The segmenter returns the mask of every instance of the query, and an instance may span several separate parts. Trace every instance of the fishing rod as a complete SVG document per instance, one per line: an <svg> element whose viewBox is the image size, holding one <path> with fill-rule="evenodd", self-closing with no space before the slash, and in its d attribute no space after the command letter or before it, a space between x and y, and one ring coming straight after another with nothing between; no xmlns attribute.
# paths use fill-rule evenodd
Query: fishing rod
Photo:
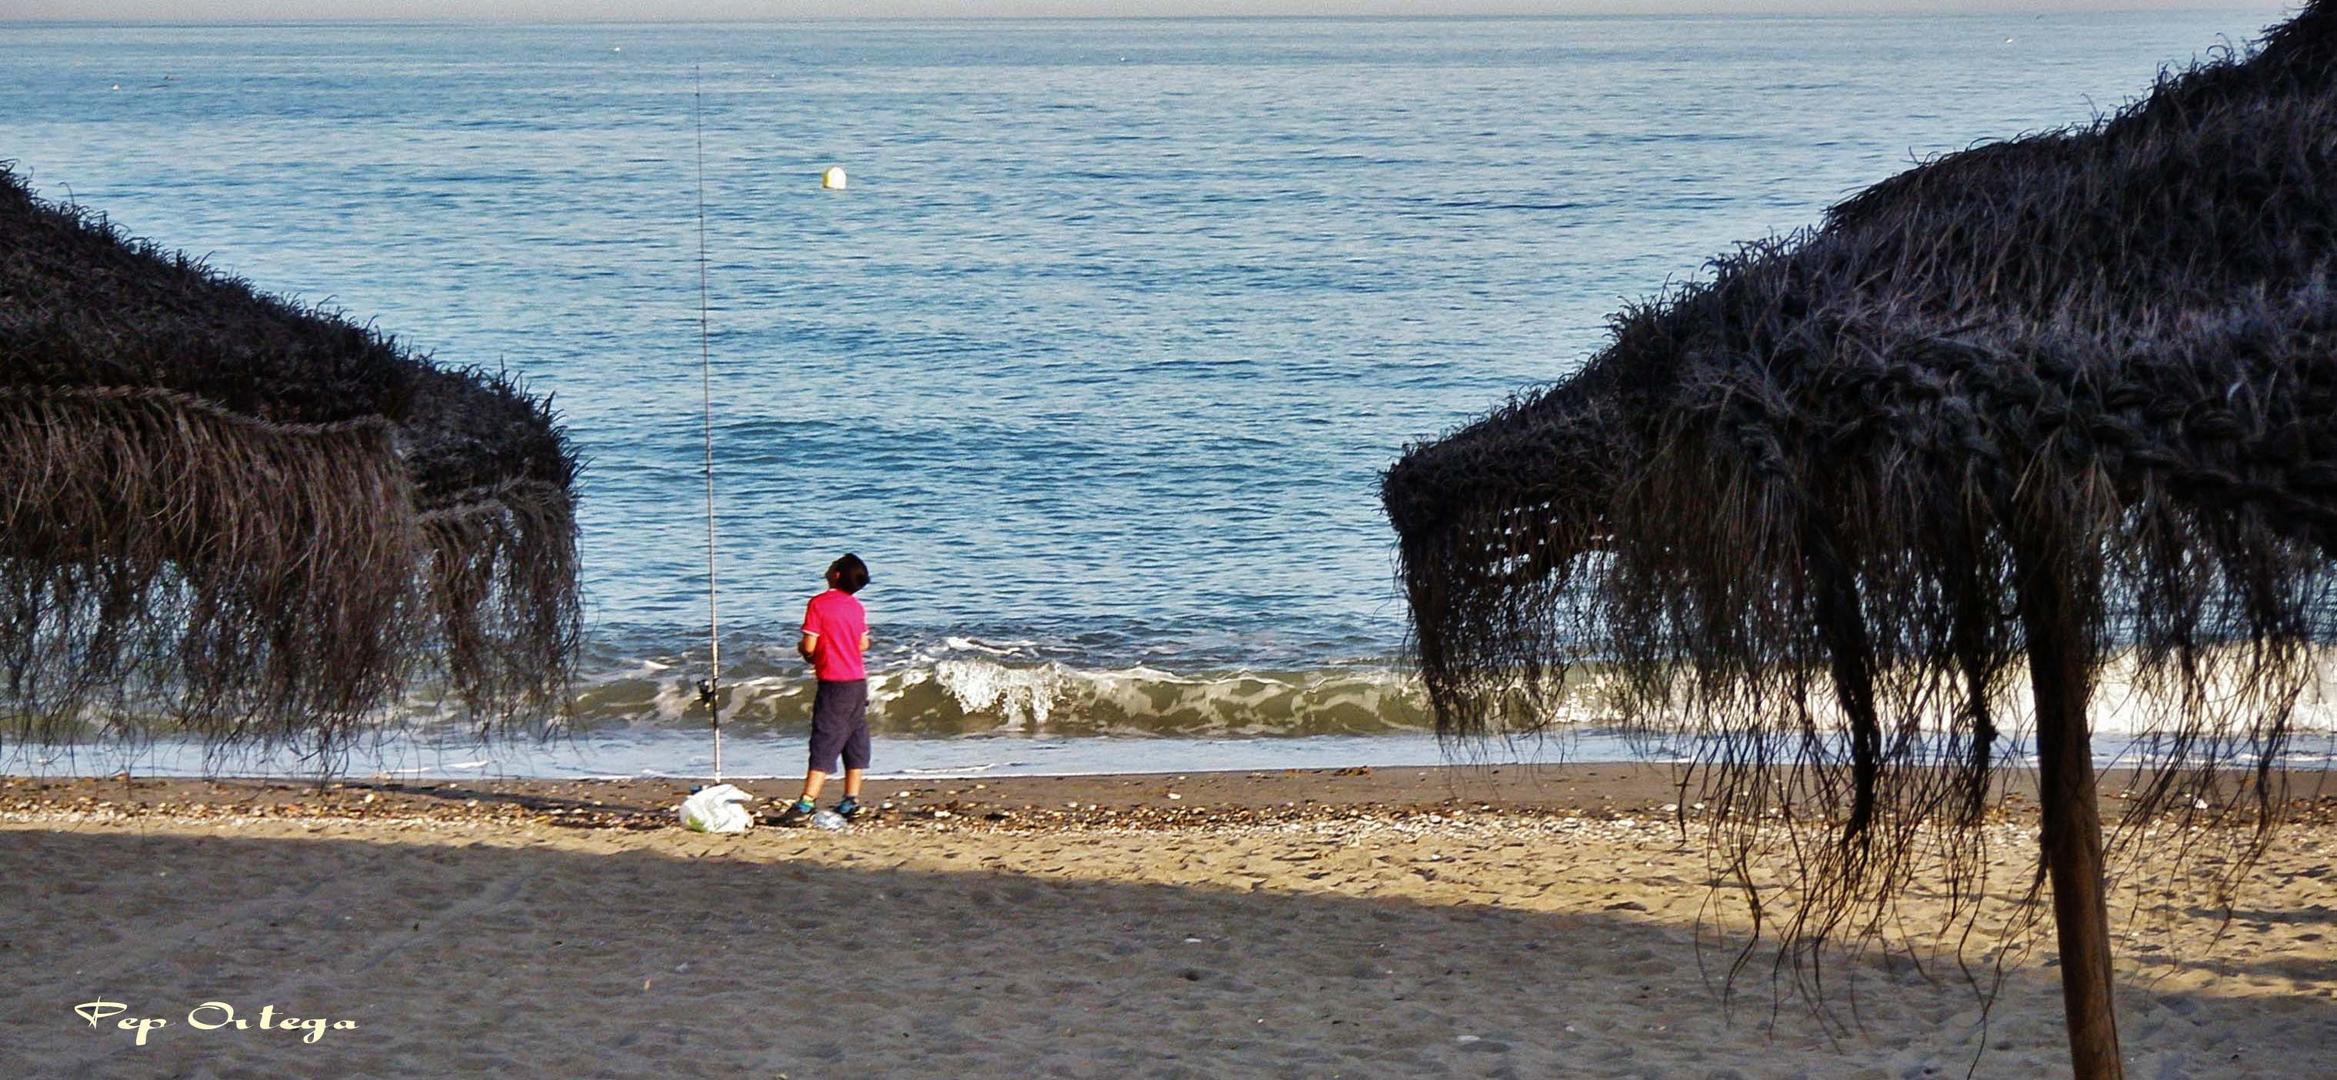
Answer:
<svg viewBox="0 0 2337 1080"><path fill-rule="evenodd" d="M706 229L702 75L697 65L693 65L693 121L695 138L699 300L704 454L703 461L706 514L708 614L710 654L708 677L698 682L700 698L709 711L713 745L712 779L719 784L723 778L721 723L719 692L720 664L719 615L716 561L716 530Z"/></svg>

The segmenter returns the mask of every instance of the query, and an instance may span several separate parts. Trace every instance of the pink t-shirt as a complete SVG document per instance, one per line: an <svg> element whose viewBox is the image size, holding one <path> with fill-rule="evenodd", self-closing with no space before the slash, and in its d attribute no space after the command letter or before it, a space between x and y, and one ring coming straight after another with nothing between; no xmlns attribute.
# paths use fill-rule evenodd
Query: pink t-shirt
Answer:
<svg viewBox="0 0 2337 1080"><path fill-rule="evenodd" d="M867 631L865 610L856 597L837 589L830 589L810 599L801 632L818 635L812 659L815 676L822 681L847 681L864 679L866 675L860 641Z"/></svg>

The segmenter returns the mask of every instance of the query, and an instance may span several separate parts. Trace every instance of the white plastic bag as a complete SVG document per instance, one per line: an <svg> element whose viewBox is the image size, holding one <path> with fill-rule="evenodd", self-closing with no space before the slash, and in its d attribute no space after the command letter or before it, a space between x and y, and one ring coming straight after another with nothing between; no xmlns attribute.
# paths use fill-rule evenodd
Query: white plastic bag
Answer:
<svg viewBox="0 0 2337 1080"><path fill-rule="evenodd" d="M730 784L716 784L702 789L690 795L679 807L678 814L683 825L693 831L712 833L736 833L745 831L752 823L752 816L742 804L752 801L754 797Z"/></svg>

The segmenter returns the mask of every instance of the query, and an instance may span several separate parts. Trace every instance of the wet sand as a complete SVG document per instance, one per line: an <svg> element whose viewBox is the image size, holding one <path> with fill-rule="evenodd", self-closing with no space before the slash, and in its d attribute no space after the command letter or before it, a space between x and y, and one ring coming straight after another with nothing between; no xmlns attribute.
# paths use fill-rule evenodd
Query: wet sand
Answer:
<svg viewBox="0 0 2337 1080"><path fill-rule="evenodd" d="M1696 937L1732 925L1700 846L1683 842L1669 771L1645 766L1582 766L1014 779L871 785L891 814L841 834L765 827L737 837L704 837L669 825L679 782L293 785L258 782L0 781L0 965L0 1056L11 1075L510 1075L1359 1076L1957 1076L2031 1076L2064 1073L2058 985L2047 948L2014 958L1988 1014L1951 964L1844 958L1830 972L1829 1012L1774 994L1765 962L1741 975L1725 1008L1720 977L1732 954ZM2337 805L2309 785L2298 811L2232 913L2180 904L2119 922L2121 1021L2130 1076L2322 1076L2337 1046ZM2014 809L1994 847L2005 886L2019 885L2031 833ZM98 999L123 1008L93 1028L73 1008ZM204 1002L231 1004L249 1027L195 1028L226 1016ZM135 1046L130 1017L165 1020ZM331 1025L280 1030L285 1013Z"/></svg>

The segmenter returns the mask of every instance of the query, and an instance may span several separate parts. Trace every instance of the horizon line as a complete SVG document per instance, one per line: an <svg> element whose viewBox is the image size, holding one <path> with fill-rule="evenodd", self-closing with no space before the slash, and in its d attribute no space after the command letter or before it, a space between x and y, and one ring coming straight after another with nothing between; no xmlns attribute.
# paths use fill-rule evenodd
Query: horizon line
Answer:
<svg viewBox="0 0 2337 1080"><path fill-rule="evenodd" d="M474 14L392 17L238 18L183 19L126 17L96 18L0 17L0 26L296 27L357 26L453 26L476 25L526 27L779 25L809 23L922 23L1149 22L1526 21L1791 18L1815 19L2069 16L2216 13L2254 9L2265 5L2241 0L2211 1L2194 6L2063 8L2036 11L2007 7L1957 7L1927 10L1884 7L1797 11L1785 6L1748 10L1724 7L1650 11L1514 12L1371 12L1126 14L1122 13L1013 15L932 13L880 15L802 13L760 18L621 17L583 18L500 17ZM2283 12L2295 5L2282 3Z"/></svg>

